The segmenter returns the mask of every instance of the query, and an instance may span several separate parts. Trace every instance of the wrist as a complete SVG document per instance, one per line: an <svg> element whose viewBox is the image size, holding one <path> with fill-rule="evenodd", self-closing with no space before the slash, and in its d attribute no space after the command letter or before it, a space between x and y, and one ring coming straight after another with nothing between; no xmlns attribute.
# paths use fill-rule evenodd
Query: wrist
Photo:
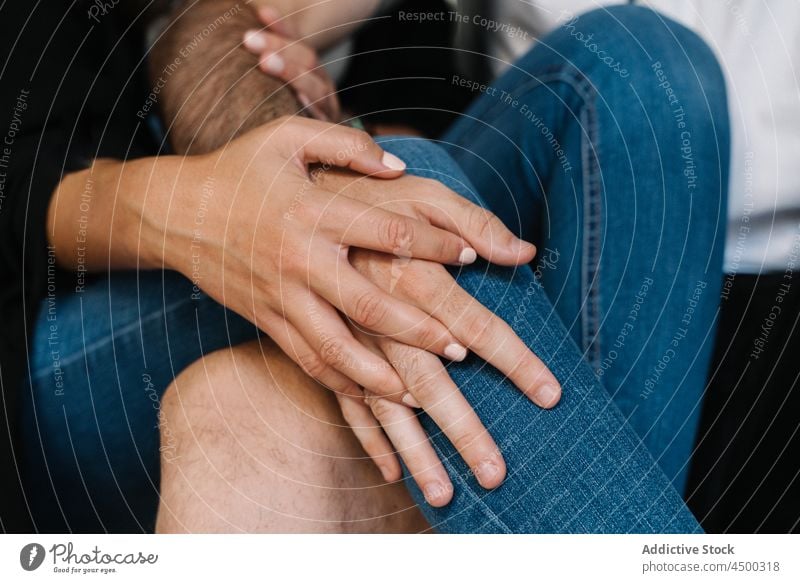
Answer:
<svg viewBox="0 0 800 583"><path fill-rule="evenodd" d="M140 203L141 245L142 267L161 268L177 271L191 280L196 269L196 259L219 235L215 218L226 214L215 208L222 201L214 200L215 175L207 155L165 156L154 159L150 180L151 188L146 200Z"/></svg>
<svg viewBox="0 0 800 583"><path fill-rule="evenodd" d="M189 228L186 224L184 211L185 201L190 197L187 193L192 191L192 157L168 156L159 156L131 162L126 170L124 179L131 186L123 190L127 193L123 203L125 218L120 226L124 244L140 269L167 269L183 272L184 251L182 242L186 239Z"/></svg>

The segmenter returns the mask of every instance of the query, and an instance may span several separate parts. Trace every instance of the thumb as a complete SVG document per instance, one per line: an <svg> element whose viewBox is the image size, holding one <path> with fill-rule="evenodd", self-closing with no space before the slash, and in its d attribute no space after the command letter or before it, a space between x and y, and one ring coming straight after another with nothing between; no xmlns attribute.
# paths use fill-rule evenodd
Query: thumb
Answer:
<svg viewBox="0 0 800 583"><path fill-rule="evenodd" d="M324 165L348 168L360 173L383 178L396 178L404 172L406 165L400 158L382 149L367 132L348 127L305 118L298 117L283 125L280 131L294 147L293 155L299 157L304 164L320 163Z"/></svg>

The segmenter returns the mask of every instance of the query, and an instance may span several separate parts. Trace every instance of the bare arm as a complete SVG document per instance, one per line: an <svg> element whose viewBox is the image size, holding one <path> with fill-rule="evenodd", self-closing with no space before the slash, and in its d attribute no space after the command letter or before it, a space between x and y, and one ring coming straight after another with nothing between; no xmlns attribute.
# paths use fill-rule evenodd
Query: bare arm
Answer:
<svg viewBox="0 0 800 583"><path fill-rule="evenodd" d="M197 0L184 2L172 15L169 23L153 47L150 60L150 76L154 87L160 87L159 106L172 143L178 153L205 153L231 141L235 137L282 115L295 113L300 109L290 89L281 82L266 76L257 69L257 59L241 48L241 38L247 30L261 26L255 14L248 5L236 0Z"/></svg>
<svg viewBox="0 0 800 583"><path fill-rule="evenodd" d="M312 46L324 46L343 36L377 8L379 0L356 2L340 0L254 0L248 4L240 0L187 0L174 11L166 28L153 47L150 62L151 79L154 87L159 87L159 105L174 148L180 153L205 153L228 142L233 138L281 115L298 113L300 107L290 89L280 81L265 75L257 69L257 58L243 49L241 44L245 31L263 27L254 10L267 5L285 16L285 23Z"/></svg>

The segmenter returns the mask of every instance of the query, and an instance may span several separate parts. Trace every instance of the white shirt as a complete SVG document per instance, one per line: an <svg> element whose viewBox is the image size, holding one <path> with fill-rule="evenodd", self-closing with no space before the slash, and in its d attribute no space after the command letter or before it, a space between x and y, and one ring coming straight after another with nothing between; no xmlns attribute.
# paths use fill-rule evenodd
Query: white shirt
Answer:
<svg viewBox="0 0 800 583"><path fill-rule="evenodd" d="M731 163L725 267L727 273L783 272L788 269L800 270L800 0L647 0L638 3L655 9L693 30L712 47L726 76L731 122ZM509 64L527 51L535 38L540 37L572 16L602 6L628 3L610 0L491 0L492 18L527 31L528 35L490 34L489 52Z"/></svg>

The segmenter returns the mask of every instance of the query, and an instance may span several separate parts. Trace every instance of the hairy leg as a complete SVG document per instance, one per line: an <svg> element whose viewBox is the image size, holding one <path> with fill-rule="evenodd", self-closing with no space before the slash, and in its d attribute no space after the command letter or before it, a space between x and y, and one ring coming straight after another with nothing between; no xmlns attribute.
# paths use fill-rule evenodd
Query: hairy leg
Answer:
<svg viewBox="0 0 800 583"><path fill-rule="evenodd" d="M216 352L194 363L175 379L162 400L161 428L162 492L156 529L160 532L418 532L428 527L402 483L386 484L374 464L367 458L341 414L333 394L313 381L267 339Z"/></svg>

